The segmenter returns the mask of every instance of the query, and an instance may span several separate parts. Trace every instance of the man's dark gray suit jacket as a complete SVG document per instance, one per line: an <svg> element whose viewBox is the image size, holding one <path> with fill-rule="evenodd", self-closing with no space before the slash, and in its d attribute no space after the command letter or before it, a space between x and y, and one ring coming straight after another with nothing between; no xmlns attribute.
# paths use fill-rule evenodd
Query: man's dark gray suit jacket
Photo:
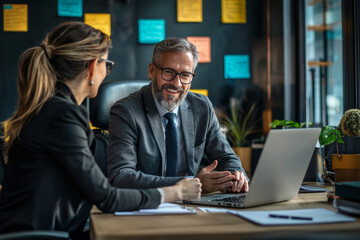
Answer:
<svg viewBox="0 0 360 240"><path fill-rule="evenodd" d="M165 177L166 151L165 142L161 119L157 109L155 103L151 90L151 83L138 91L121 100L117 101L111 108L109 129L110 137L109 143L108 162L109 181L113 185L125 188L149 188L173 185L185 177ZM196 176L199 170L200 166L206 166L214 160L218 160L218 166L215 170L242 171L246 175L241 166L240 160L234 152L222 132L212 105L206 96L189 92L183 103L179 107L184 148L189 176Z"/></svg>

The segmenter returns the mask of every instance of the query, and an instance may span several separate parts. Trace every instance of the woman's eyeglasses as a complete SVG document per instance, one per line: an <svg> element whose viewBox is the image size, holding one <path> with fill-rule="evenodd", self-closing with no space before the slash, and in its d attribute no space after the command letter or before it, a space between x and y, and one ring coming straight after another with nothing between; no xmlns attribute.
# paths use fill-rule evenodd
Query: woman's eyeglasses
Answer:
<svg viewBox="0 0 360 240"><path fill-rule="evenodd" d="M114 61L109 60L101 58L99 58L98 61L100 62L104 62L106 63L106 67L107 75L109 75L114 65Z"/></svg>

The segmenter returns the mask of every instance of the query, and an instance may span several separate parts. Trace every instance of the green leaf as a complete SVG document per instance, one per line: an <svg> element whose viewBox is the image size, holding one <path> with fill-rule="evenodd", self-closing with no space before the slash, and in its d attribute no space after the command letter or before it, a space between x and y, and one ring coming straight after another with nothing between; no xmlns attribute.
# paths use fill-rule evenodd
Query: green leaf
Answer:
<svg viewBox="0 0 360 240"><path fill-rule="evenodd" d="M306 123L308 122L301 122L300 124L300 128L302 128L308 124L308 126L311 126L312 124L312 122Z"/></svg>
<svg viewBox="0 0 360 240"><path fill-rule="evenodd" d="M326 126L322 128L319 138L319 143L324 146L327 145L331 144L337 141L339 143L344 143L342 139L341 140L341 135L340 133L335 127L331 126Z"/></svg>
<svg viewBox="0 0 360 240"><path fill-rule="evenodd" d="M252 105L248 112L241 111L238 106L234 104L235 105L231 105L231 117L225 117L222 123L228 130L227 137L233 147L239 147L248 145L248 136L253 133L260 132L260 130L255 129L257 123L260 119L255 119L255 110L256 104Z"/></svg>
<svg viewBox="0 0 360 240"><path fill-rule="evenodd" d="M274 119L274 121L270 123L270 127L273 128L278 128L276 127L281 126L281 121L276 119L275 121Z"/></svg>
<svg viewBox="0 0 360 240"><path fill-rule="evenodd" d="M277 119L270 123L270 127L274 129L275 128L281 127L284 128L301 128L303 127L308 123L304 122L300 123L289 120L279 120ZM309 125L313 124L310 121Z"/></svg>

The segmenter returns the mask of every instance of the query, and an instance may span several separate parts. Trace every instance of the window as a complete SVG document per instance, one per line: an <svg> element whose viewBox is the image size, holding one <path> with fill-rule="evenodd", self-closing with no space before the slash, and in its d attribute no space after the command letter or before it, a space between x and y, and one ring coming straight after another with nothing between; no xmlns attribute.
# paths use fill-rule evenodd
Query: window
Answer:
<svg viewBox="0 0 360 240"><path fill-rule="evenodd" d="M338 126L343 113L343 55L342 48L343 42L342 38L341 5L341 0L305 0L305 22L306 80L306 121L321 125L331 125Z"/></svg>

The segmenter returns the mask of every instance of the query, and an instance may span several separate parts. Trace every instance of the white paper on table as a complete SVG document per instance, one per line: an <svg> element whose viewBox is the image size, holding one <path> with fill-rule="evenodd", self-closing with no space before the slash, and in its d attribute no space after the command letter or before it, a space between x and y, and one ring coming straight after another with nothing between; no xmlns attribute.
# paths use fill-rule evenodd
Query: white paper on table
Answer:
<svg viewBox="0 0 360 240"><path fill-rule="evenodd" d="M223 208L219 208L203 207L199 207L197 208L204 212L209 213L227 213L229 210L225 208L221 209Z"/></svg>
<svg viewBox="0 0 360 240"><path fill-rule="evenodd" d="M325 223L344 222L348 222L355 221L356 219L339 213L322 208L315 209L302 209L290 210L268 211L238 211L228 210L228 213L245 218L246 219L257 224L264 225L289 225L304 224ZM269 214L295 216L312 218L312 220L303 220L291 219L275 218L269 217Z"/></svg>
<svg viewBox="0 0 360 240"><path fill-rule="evenodd" d="M177 204L169 203L161 203L158 208L154 209L141 209L138 211L131 211L119 212L115 212L113 213L117 216L126 216L145 215L154 215L175 214L195 214L197 213L195 209L188 207L182 206Z"/></svg>

